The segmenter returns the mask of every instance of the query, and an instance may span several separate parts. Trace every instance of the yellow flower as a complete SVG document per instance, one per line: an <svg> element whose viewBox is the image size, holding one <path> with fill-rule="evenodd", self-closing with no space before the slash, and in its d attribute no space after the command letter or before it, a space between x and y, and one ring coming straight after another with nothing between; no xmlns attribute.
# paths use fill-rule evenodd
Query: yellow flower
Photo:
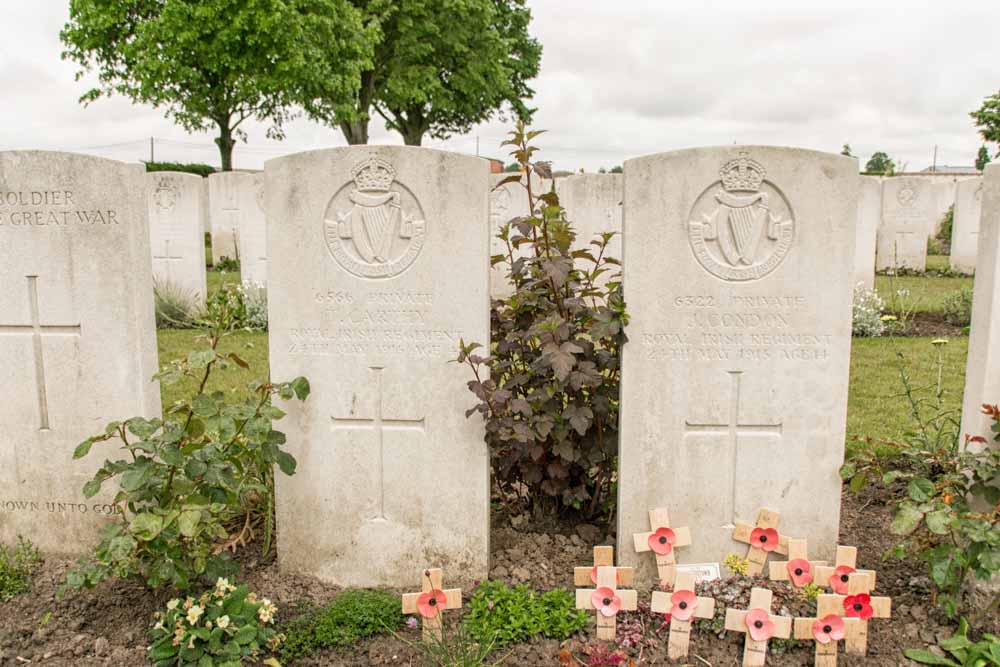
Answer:
<svg viewBox="0 0 1000 667"><path fill-rule="evenodd" d="M228 627L230 623L230 619L229 619L228 615L224 615L218 618L217 623L218 627L224 629Z"/></svg>
<svg viewBox="0 0 1000 667"><path fill-rule="evenodd" d="M176 609L180 602L179 599L171 599L167 604L167 609L172 611L172 610Z"/></svg>
<svg viewBox="0 0 1000 667"><path fill-rule="evenodd" d="M948 343L948 339L938 338L933 340L931 341L933 346L938 346L943 345Z"/></svg>
<svg viewBox="0 0 1000 667"><path fill-rule="evenodd" d="M897 319L895 316L891 315L883 315L881 318L882 321L887 321L885 322L892 321L896 321Z"/></svg>
<svg viewBox="0 0 1000 667"><path fill-rule="evenodd" d="M204 613L204 609L198 605L194 605L188 610L187 615L187 620L191 625L195 625L200 617Z"/></svg>

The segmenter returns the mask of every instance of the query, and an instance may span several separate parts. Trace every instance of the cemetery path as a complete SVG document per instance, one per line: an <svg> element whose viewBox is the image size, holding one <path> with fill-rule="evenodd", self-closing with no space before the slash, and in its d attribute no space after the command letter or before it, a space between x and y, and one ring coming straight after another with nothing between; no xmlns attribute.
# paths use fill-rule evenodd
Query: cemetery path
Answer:
<svg viewBox="0 0 1000 667"><path fill-rule="evenodd" d="M31 591L0 605L0 666L32 664L71 665L83 667L145 665L146 631L152 612L163 607L170 596L164 592L153 594L136 583L108 582L92 590L57 600L56 590L73 561L49 556L38 570ZM902 657L902 648L923 647L952 634L951 626L927 604L929 582L918 564L881 559L893 540L887 529L892 514L879 497L866 492L859 496L845 492L842 509L841 543L859 546L859 567L878 569L877 593L893 597L892 619L871 622L868 657L841 656L841 666L890 666L911 664ZM572 587L572 567L590 562L592 545L613 542L613 536L592 525L567 525L543 534L514 528L508 525L493 527L493 579L525 584L537 590ZM299 603L308 598L321 604L335 597L339 589L312 579L280 572L272 559L260 561L253 552L244 556L242 582L274 601L287 619ZM348 650L328 651L293 664L310 666L421 665L420 656L397 638L383 637L359 643ZM657 632L661 618L642 610L618 619L634 644L629 650L638 665L666 664L666 631ZM729 632L721 637L697 631L692 634L691 655L700 657L689 664L722 667L737 664L743 648L743 637ZM505 665L558 665L561 647L571 652L586 663L587 636L577 636L562 646L555 640L540 640L515 646ZM812 644L773 642L768 664L779 667L812 665ZM771 584L783 613L803 614L801 599L783 584ZM752 579L738 585L721 586L731 605L747 605ZM410 641L418 641L420 632L405 629L400 633ZM462 617L452 613L446 626ZM639 600L649 600L648 591L641 591ZM639 628L646 628L645 640L635 630Z"/></svg>

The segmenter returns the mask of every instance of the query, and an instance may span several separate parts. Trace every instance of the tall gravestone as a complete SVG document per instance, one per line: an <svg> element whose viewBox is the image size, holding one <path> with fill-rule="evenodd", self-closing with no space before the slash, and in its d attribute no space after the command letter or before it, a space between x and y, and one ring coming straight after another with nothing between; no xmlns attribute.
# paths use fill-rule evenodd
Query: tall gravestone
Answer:
<svg viewBox="0 0 1000 667"><path fill-rule="evenodd" d="M975 272L983 192L983 179L977 178L961 180L957 185L951 241L950 267L953 271L970 274Z"/></svg>
<svg viewBox="0 0 1000 667"><path fill-rule="evenodd" d="M616 233L605 250L605 255L621 260L622 237L621 235L622 215L623 179L622 174L576 174L559 180L558 191L561 205L565 208L568 219L572 222L577 235L577 246L596 251L590 244L600 233L611 232ZM589 269L594 265L584 259L581 267Z"/></svg>
<svg viewBox="0 0 1000 667"><path fill-rule="evenodd" d="M882 196L882 178L877 176L860 176L860 184L857 214L857 227L855 251L855 264L854 285L861 284L870 289L874 288L877 239L878 228L881 220Z"/></svg>
<svg viewBox="0 0 1000 667"><path fill-rule="evenodd" d="M420 148L383 146L321 150L271 160L266 166L270 251L269 297L271 373L276 379L307 375L314 391L304 405L291 407L287 440L300 465L294 477L279 476L276 496L280 560L284 567L346 586L400 586L412 582L415 567L440 566L467 581L487 576L489 505L488 459L481 420L464 416L475 399L468 391L469 370L453 362L461 339L489 344L488 165L482 159Z"/></svg>
<svg viewBox="0 0 1000 667"><path fill-rule="evenodd" d="M733 549L732 530L735 519L752 521L762 506L781 511L783 532L807 538L820 557L831 555L838 538L841 482L837 472L843 460L851 334L851 307L858 178L856 159L790 148L737 146L676 151L631 160L625 163L624 234L624 289L630 317L622 371L618 540L621 559L651 575L651 560L638 558L632 546L633 534L649 531L648 510L669 505L674 523L690 526L695 541L685 557L692 562L717 561Z"/></svg>
<svg viewBox="0 0 1000 667"><path fill-rule="evenodd" d="M100 452L74 462L73 449L87 437L104 430L105 423L138 415L159 415L159 390L150 380L157 367L151 267L143 167L100 158L59 152L0 152L0 286L0 366L5 372L0 394L0 473L3 477L3 497L0 501L0 540L9 544L22 534L45 552L80 553L96 545L100 528L113 516L108 495L86 499L80 490L102 463ZM115 444L104 443L106 456L113 458Z"/></svg>
<svg viewBox="0 0 1000 667"><path fill-rule="evenodd" d="M234 260L240 256L240 238L246 217L252 215L257 205L254 174L246 172L229 171L213 173L208 177L209 199L213 264L217 264L223 256Z"/></svg>
<svg viewBox="0 0 1000 667"><path fill-rule="evenodd" d="M925 271L928 237L937 211L935 185L927 178L901 177L884 178L882 192L882 220L878 233L876 268L881 271L904 268L920 271Z"/></svg>
<svg viewBox="0 0 1000 667"><path fill-rule="evenodd" d="M154 279L159 283L167 283L194 297L198 303L204 303L207 295L205 253L202 214L203 177L191 174L176 172L148 172L145 177Z"/></svg>
<svg viewBox="0 0 1000 667"><path fill-rule="evenodd" d="M982 404L1000 404L1000 165L987 165L982 178L982 213L980 221L976 270L961 425L961 435L982 436L990 440L992 420L981 412Z"/></svg>
<svg viewBox="0 0 1000 667"><path fill-rule="evenodd" d="M941 176L928 179L932 182L935 200L933 213L930 218L930 226L928 232L929 238L935 238L938 234L949 209L955 204L957 188L959 178L952 176Z"/></svg>
<svg viewBox="0 0 1000 667"><path fill-rule="evenodd" d="M265 207L264 173L253 174L251 182L251 201L247 204L245 212L241 219L239 240L242 280L265 286L267 282L268 249L267 244L267 227Z"/></svg>

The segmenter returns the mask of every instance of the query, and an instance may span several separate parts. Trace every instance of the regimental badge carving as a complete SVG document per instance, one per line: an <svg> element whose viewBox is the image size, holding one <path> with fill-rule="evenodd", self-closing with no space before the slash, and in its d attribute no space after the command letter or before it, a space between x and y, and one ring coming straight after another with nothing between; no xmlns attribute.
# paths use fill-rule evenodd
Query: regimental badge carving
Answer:
<svg viewBox="0 0 1000 667"><path fill-rule="evenodd" d="M344 269L357 276L367 278L389 278L400 274L412 265L424 244L426 229L423 212L419 202L410 190L396 179L396 171L387 161L373 157L357 164L352 171L353 183L345 185L331 199L325 214L325 238L331 254Z"/></svg>
<svg viewBox="0 0 1000 667"><path fill-rule="evenodd" d="M690 245L698 262L713 275L728 281L746 281L759 279L774 270L788 253L794 238L794 218L790 205L778 188L765 179L765 167L741 152L738 157L727 162L720 168L720 179L704 191L696 201L689 216L688 233Z"/></svg>
<svg viewBox="0 0 1000 667"><path fill-rule="evenodd" d="M164 213L172 210L176 205L179 199L179 189L174 180L168 177L162 177L157 180L157 186L152 195L153 202L159 212Z"/></svg>
<svg viewBox="0 0 1000 667"><path fill-rule="evenodd" d="M918 189L915 184L909 181L904 181L901 185L896 194L897 202L904 207L912 207L918 198Z"/></svg>

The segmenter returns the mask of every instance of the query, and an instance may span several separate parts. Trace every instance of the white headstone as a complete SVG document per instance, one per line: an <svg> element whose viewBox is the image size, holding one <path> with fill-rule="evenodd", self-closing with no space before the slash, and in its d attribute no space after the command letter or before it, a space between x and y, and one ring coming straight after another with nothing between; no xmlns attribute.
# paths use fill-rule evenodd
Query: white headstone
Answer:
<svg viewBox="0 0 1000 667"><path fill-rule="evenodd" d="M855 265L854 282L856 286L859 282L869 289L874 288L877 234L882 212L882 178L877 176L860 176L860 183L855 254Z"/></svg>
<svg viewBox="0 0 1000 667"><path fill-rule="evenodd" d="M176 172L148 172L146 176L146 188L154 278L160 283L168 283L191 295L199 303L204 303L207 293L205 255L202 215L203 178L192 174Z"/></svg>
<svg viewBox="0 0 1000 667"><path fill-rule="evenodd" d="M608 245L604 255L621 260L622 240L621 236L623 185L623 176L619 174L575 174L558 181L558 191L561 205L565 208L567 217L572 223L577 235L576 245L580 248L587 248L597 253L596 248L590 244L600 233L615 231L616 235ZM591 269L594 265L588 261L584 261L578 265L582 268Z"/></svg>
<svg viewBox="0 0 1000 667"><path fill-rule="evenodd" d="M930 226L928 230L928 235L931 239L937 236L941 228L941 226L948 211L955 203L958 180L955 176L932 178L933 190L935 197L934 210L930 220Z"/></svg>
<svg viewBox="0 0 1000 667"><path fill-rule="evenodd" d="M690 562L717 561L737 547L730 535L736 518L752 522L762 506L782 512L782 532L805 537L820 556L831 555L838 538L841 482L837 471L843 461L851 335L851 304L858 184L857 161L843 156L789 148L734 146L670 152L626 161L624 210L625 298L631 318L623 357L621 414L618 542L622 562L652 571L652 559L639 559L632 547L633 534L648 531L648 510L669 505L674 523L689 526L696 538L684 558Z"/></svg>
<svg viewBox="0 0 1000 667"><path fill-rule="evenodd" d="M266 166L271 264L269 280L270 356L272 378L287 379L306 374L314 391L304 406L294 405L287 425L289 449L300 461L296 475L277 479L277 514L280 560L284 567L346 586L399 586L412 584L414 570L432 563L467 581L487 577L489 510L489 468L482 421L464 413L476 401L467 388L470 371L454 362L460 339L489 345L489 164L477 158L420 148L380 146L313 151L272 160Z"/></svg>
<svg viewBox="0 0 1000 667"><path fill-rule="evenodd" d="M209 187L209 204L211 223L213 264L217 264L222 257L241 260L240 237L247 217L255 215L258 209L256 201L257 196L254 173L231 171L214 173L208 177Z"/></svg>
<svg viewBox="0 0 1000 667"><path fill-rule="evenodd" d="M264 173L253 174L252 181L252 199L241 219L241 223L239 239L242 280L261 285L267 285L267 225L264 204L265 199L264 186Z"/></svg>
<svg viewBox="0 0 1000 667"><path fill-rule="evenodd" d="M934 185L929 179L910 177L891 177L883 180L882 197L882 221L879 227L876 266L878 271L902 268L923 271L926 266L928 231L934 223L936 212L936 194Z"/></svg>
<svg viewBox="0 0 1000 667"><path fill-rule="evenodd" d="M978 178L959 181L957 188L951 240L950 267L953 271L970 274L975 273L983 190L983 180Z"/></svg>
<svg viewBox="0 0 1000 667"><path fill-rule="evenodd" d="M993 435L991 430L992 420L981 412L982 404L1000 404L1000 165L987 165L982 177L982 207L970 332L960 435L982 436L991 441Z"/></svg>
<svg viewBox="0 0 1000 667"><path fill-rule="evenodd" d="M150 381L157 364L151 266L143 167L95 157L55 152L0 152L0 317L0 364L5 378L0 393L0 471L3 481L3 497L0 501L0 542L11 543L21 534L45 552L81 553L95 546L101 529L112 513L109 494L86 499L80 490L105 460L120 455L113 443L100 443L89 457L73 461L73 449L87 437L103 431L106 423L139 415L159 415L159 387Z"/></svg>

